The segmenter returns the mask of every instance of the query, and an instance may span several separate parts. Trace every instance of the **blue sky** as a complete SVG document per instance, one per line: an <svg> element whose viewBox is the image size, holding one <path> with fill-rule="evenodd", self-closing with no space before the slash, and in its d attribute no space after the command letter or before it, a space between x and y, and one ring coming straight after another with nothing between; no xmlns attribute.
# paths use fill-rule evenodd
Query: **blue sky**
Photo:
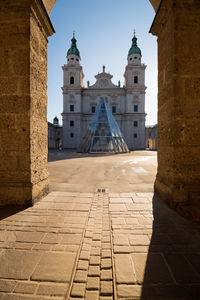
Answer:
<svg viewBox="0 0 200 300"><path fill-rule="evenodd" d="M138 39L138 45L142 51L142 61L147 65L146 74L146 84L147 88L146 95L146 111L147 115L146 120L146 125L152 125L157 123L157 44L156 37L148 33L155 14L149 0L57 0L50 17L56 32L53 36L49 38L48 49L48 119L51 123L56 114L61 122L62 102L62 93L61 89L63 78L62 67L66 62L66 53L71 44L72 33L74 29L76 33L77 44L81 57L81 64L85 75L84 82L86 87L88 79L92 85L95 81L94 75L101 71L104 64L106 67L106 71L114 75L112 80L116 85L118 81L124 82L123 76L127 60L128 51L131 46L134 28L136 31L136 35Z"/></svg>

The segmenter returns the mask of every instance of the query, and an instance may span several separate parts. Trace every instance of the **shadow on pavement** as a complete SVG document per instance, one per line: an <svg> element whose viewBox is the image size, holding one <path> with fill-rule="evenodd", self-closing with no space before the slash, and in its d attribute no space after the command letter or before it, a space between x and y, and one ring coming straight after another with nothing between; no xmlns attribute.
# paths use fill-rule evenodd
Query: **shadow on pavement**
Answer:
<svg viewBox="0 0 200 300"><path fill-rule="evenodd" d="M86 158L88 157L93 158L98 157L111 156L115 156L118 154L109 153L111 154L102 153L104 154L94 154L78 153L74 151L62 150L49 150L48 153L48 162L63 160L67 160L77 158ZM121 152L120 154L122 154Z"/></svg>
<svg viewBox="0 0 200 300"><path fill-rule="evenodd" d="M154 197L153 200L153 211L154 219L152 236L146 262L142 290L141 299L173 299L179 300L200 299L200 224L193 223L185 219L169 208L165 203ZM138 264L138 268L141 267L142 259L144 264L145 259L143 259L141 254Z"/></svg>
<svg viewBox="0 0 200 300"><path fill-rule="evenodd" d="M21 206L16 206L8 205L10 206L0 207L0 221L10 216L20 212L26 209L27 209L27 207Z"/></svg>

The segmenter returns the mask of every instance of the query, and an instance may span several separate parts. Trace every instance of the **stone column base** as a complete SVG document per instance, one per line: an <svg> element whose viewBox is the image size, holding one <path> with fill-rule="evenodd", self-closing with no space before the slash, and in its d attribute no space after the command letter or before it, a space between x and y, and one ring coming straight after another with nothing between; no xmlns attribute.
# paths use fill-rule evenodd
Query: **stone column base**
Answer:
<svg viewBox="0 0 200 300"><path fill-rule="evenodd" d="M8 185L0 186L0 206L12 205L27 206L31 206L38 201L43 197L49 193L49 179L47 178L44 180L39 182L39 183L32 185L31 183L29 184L23 183L25 184L20 184L18 183L12 185L14 186Z"/></svg>
<svg viewBox="0 0 200 300"><path fill-rule="evenodd" d="M180 185L169 183L167 184L161 180L160 180L158 176L157 177L154 186L154 194L160 199L166 202L171 208L176 210L182 216L195 222L200 222L200 187L198 186L184 186L184 187Z"/></svg>

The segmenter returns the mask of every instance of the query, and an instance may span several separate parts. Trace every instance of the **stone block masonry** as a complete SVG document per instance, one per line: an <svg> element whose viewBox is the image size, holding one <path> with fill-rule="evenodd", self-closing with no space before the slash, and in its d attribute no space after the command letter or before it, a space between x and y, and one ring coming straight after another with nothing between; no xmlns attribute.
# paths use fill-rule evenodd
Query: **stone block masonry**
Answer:
<svg viewBox="0 0 200 300"><path fill-rule="evenodd" d="M67 299L116 300L128 299L126 300L184 299L191 300L200 298L199 246L200 242L199 233L200 228L199 224L193 224L179 216L162 202L152 197L152 193L87 193L53 192L32 207L7 217L0 221L0 300L42 300L49 299L63 300ZM121 210L119 204L125 208ZM132 210L128 209L132 203Z"/></svg>
<svg viewBox="0 0 200 300"><path fill-rule="evenodd" d="M7 204L31 205L48 192L47 149L46 95L47 63L46 59L47 39L54 31L48 16L57 0L23 0L16 1L4 0L0 8L0 73L0 206ZM158 37L158 127L158 172L155 187L155 193L162 199L166 201L181 214L195 221L200 221L200 196L199 179L200 175L199 140L200 125L199 108L199 58L200 48L199 44L200 12L199 0L170 0L166 1L150 0L157 14L151 28L151 32Z"/></svg>
<svg viewBox="0 0 200 300"><path fill-rule="evenodd" d="M199 154L200 150L200 115L199 106L200 90L199 86L200 79L199 68L200 60L199 56L200 50L199 36L200 26L200 8L199 1L182 0L170 1L162 1L158 12L151 28L151 32L158 36L158 87L159 91L158 96L158 171L155 186L155 193L162 199L166 201L181 214L195 221L200 221L200 187L199 183L200 171L200 158Z"/></svg>
<svg viewBox="0 0 200 300"><path fill-rule="evenodd" d="M47 122L46 118L47 100L47 96L46 92L47 86L47 37L53 33L54 31L48 16L40 0L28 1L6 1L6 5L0 5L0 37L2 42L0 45L0 135L0 206L7 204L30 205L48 192L47 148Z"/></svg>

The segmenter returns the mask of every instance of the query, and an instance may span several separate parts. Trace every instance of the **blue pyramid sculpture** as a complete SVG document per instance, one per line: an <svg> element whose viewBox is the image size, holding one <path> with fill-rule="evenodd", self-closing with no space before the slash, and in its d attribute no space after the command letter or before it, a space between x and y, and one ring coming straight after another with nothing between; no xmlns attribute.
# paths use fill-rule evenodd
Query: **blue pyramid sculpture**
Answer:
<svg viewBox="0 0 200 300"><path fill-rule="evenodd" d="M118 153L129 152L128 146L125 142L121 132L107 104L104 98L102 98L93 117L87 128L86 133L85 133L77 150L77 152L86 153Z"/></svg>

